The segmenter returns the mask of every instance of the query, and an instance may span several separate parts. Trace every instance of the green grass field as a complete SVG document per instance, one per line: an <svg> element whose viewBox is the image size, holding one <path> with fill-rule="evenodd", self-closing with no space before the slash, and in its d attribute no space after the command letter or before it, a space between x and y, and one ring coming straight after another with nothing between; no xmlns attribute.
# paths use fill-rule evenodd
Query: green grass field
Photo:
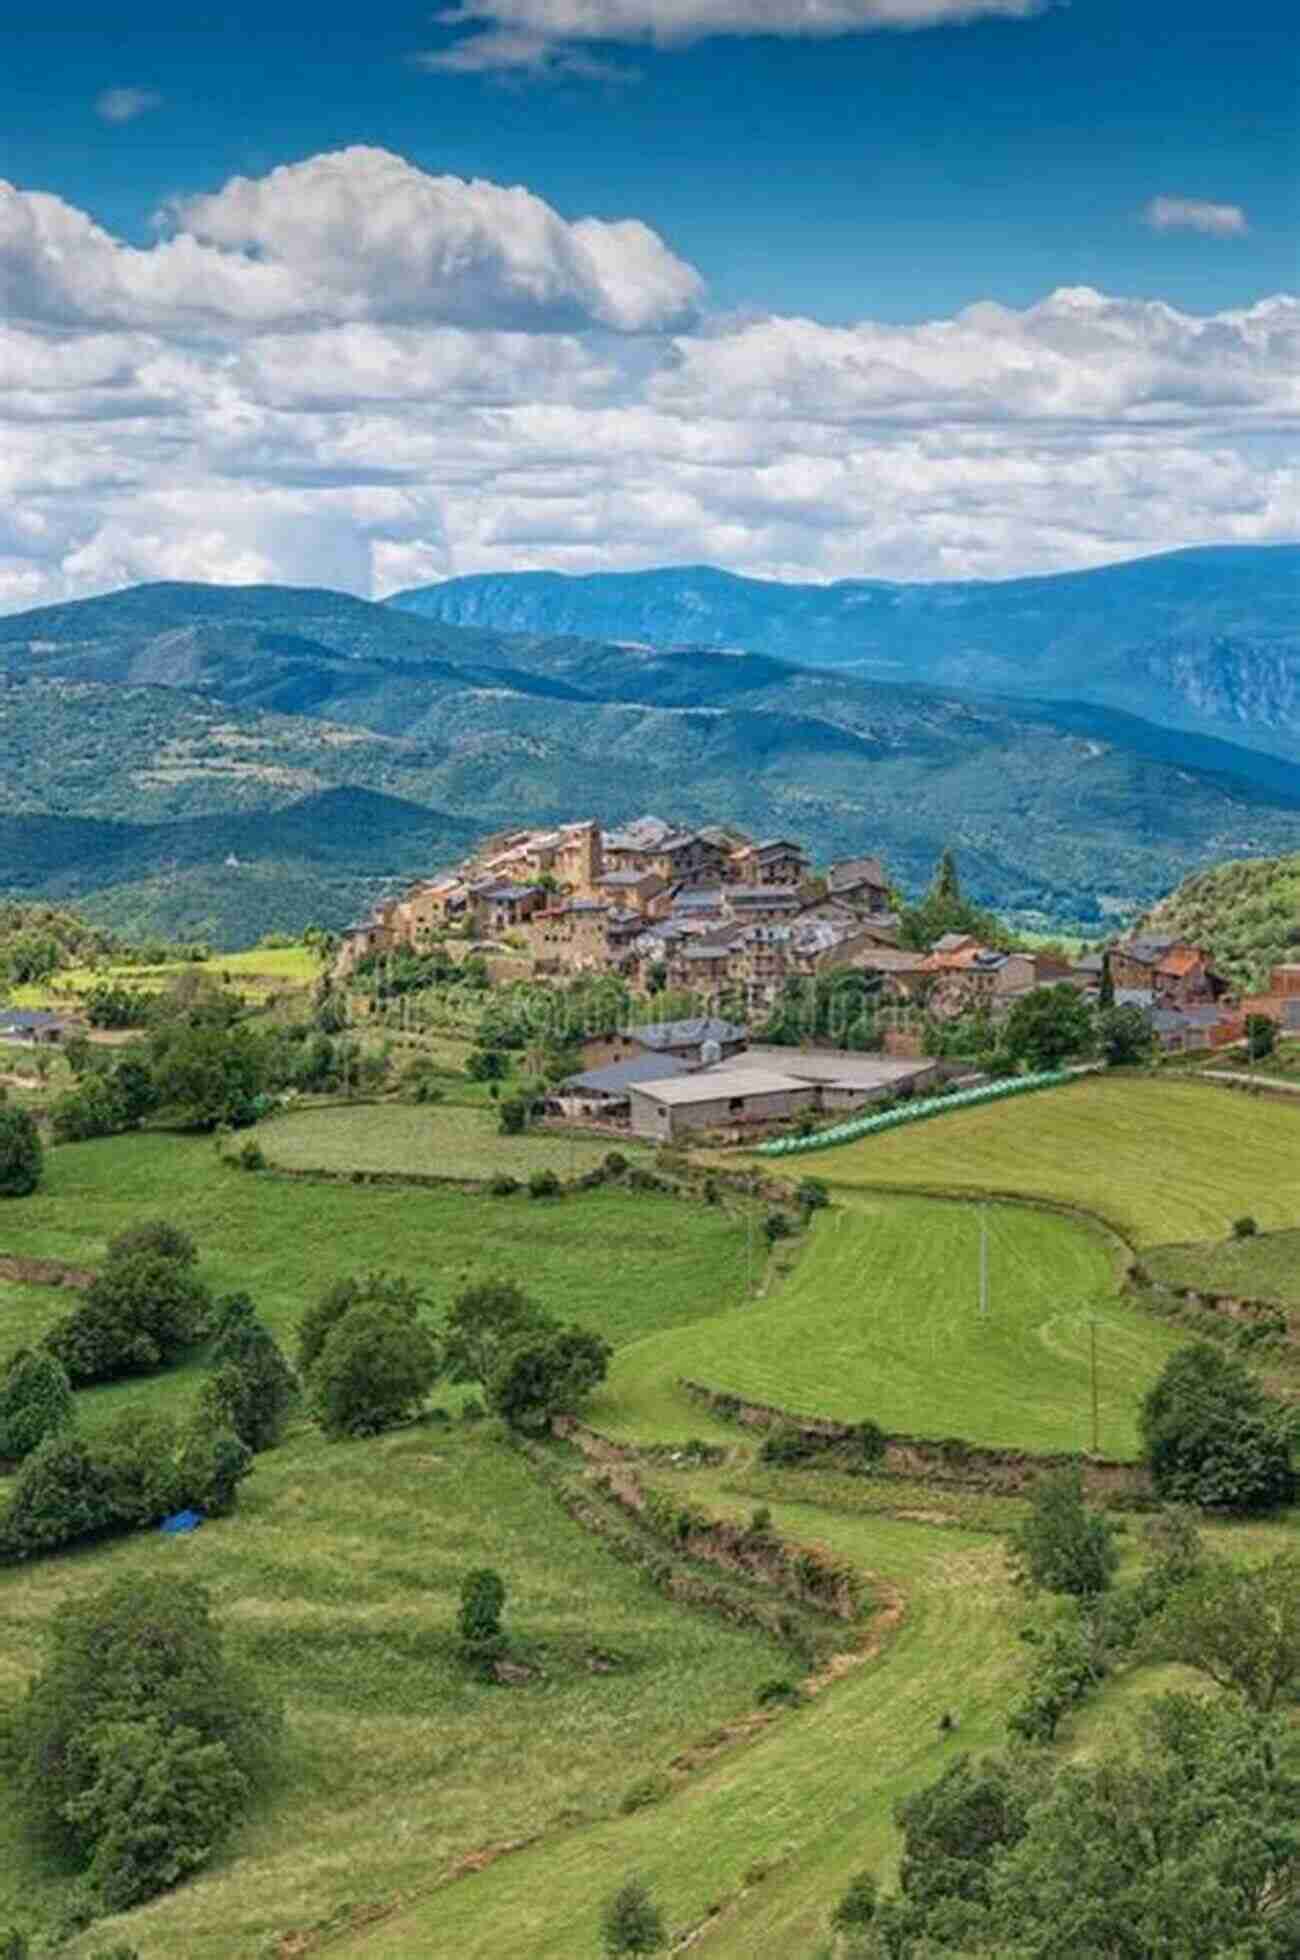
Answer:
<svg viewBox="0 0 1300 1960"><path fill-rule="evenodd" d="M879 1420L887 1428L1039 1450L1090 1444L1090 1324L1097 1322L1101 1451L1128 1454L1141 1392L1182 1336L1117 1296L1115 1241L1082 1221L1013 1203L988 1205L990 1313L978 1314L979 1205L870 1190L864 1166L907 1145L906 1185L1024 1188L1104 1213L1139 1238L1209 1238L1241 1211L1300 1210L1290 1109L1137 1078L1085 1085L828 1153L806 1167L839 1182L845 1161L856 1167L786 1269L746 1304L747 1223L733 1213L609 1188L558 1203L248 1175L220 1165L212 1142L150 1134L53 1150L41 1194L0 1207L0 1250L95 1264L111 1232L160 1212L193 1230L214 1287L246 1286L284 1339L311 1295L336 1274L384 1265L423 1281L440 1307L467 1278L498 1272L518 1279L557 1312L603 1329L618 1351L590 1415L597 1427L644 1442L715 1436L730 1452L715 1469L650 1469L649 1480L736 1518L765 1502L781 1531L853 1561L902 1617L878 1650L807 1704L724 1744L663 1802L624 1817L618 1799L631 1783L753 1711L759 1685L793 1670L782 1649L665 1599L573 1524L491 1425L424 1423L365 1444L328 1446L303 1424L255 1467L236 1514L178 1542L149 1533L0 1574L0 1695L18 1690L36 1663L42 1624L69 1591L166 1561L211 1583L234 1646L286 1698L289 1746L277 1787L209 1872L120 1921L103 1922L66 1948L71 1960L123 1938L147 1960L280 1960L318 1948L346 1960L597 1960L599 1903L632 1870L646 1875L677 1932L709 1921L697 1947L715 1960L810 1959L826 1938L828 1907L864 1865L888 1882L897 1850L892 1807L961 1752L997 1749L1026 1658L1017 1630L1037 1611L1010 1582L1000 1536L1024 1505L992 1495L756 1466L755 1441L697 1409L674 1388L682 1374L803 1411ZM450 1637L460 1573L483 1562L500 1568L512 1592L506 1619L544 1673L526 1689L486 1688L462 1673ZM0 1919L49 1923L70 1885L24 1841L0 1791ZM1083 1752L1167 1676L1123 1673L1061 1733L1061 1750ZM0 1283L0 1355L68 1309L64 1291ZM84 1395L85 1418L133 1401L181 1405L198 1382L198 1366ZM471 1108L307 1111L258 1132L267 1147L296 1123L311 1137L333 1116L465 1123ZM1295 1513L1264 1524L1211 1530L1229 1555L1257 1558L1300 1535ZM521 1847L469 1875L467 1856L501 1844ZM591 1672L593 1644L621 1657L613 1674ZM1237 1117L1265 1119L1263 1131L1222 1133Z"/></svg>
<svg viewBox="0 0 1300 1960"><path fill-rule="evenodd" d="M1201 1243L1178 1244L1156 1247L1144 1256L1144 1262L1153 1278L1161 1284L1300 1305L1300 1230L1261 1233L1244 1239L1227 1238Z"/></svg>
<svg viewBox="0 0 1300 1960"><path fill-rule="evenodd" d="M614 1146L610 1141L574 1138L539 1130L519 1136L502 1136L495 1111L489 1103L469 1107L461 1101L410 1106L393 1104L303 1110L278 1117L257 1133L269 1162L286 1168L409 1173L481 1180L501 1172L524 1180L534 1171L548 1169L567 1176L595 1167ZM620 1146L629 1158L646 1154Z"/></svg>
<svg viewBox="0 0 1300 1960"><path fill-rule="evenodd" d="M897 1189L924 1187L1028 1195L1093 1210L1135 1243L1144 1246L1222 1236L1241 1213L1252 1212L1265 1230L1300 1224L1300 1110L1272 1101L1228 1094L1206 1084L1140 1077L1086 1079L1019 1100L952 1113L796 1161L835 1184Z"/></svg>
<svg viewBox="0 0 1300 1960"><path fill-rule="evenodd" d="M219 953L203 962L176 961L150 966L100 964L96 967L72 967L60 970L50 982L34 983L13 989L13 1005L40 1009L101 984L118 984L156 993L182 973L201 972L219 981L227 979L240 990L254 995L285 986L310 987L320 976L321 966L312 950L299 944L286 947L260 947L233 953Z"/></svg>
<svg viewBox="0 0 1300 1960"><path fill-rule="evenodd" d="M562 1200L498 1199L454 1190L362 1187L243 1173L219 1164L211 1140L147 1134L66 1146L48 1152L46 1180L37 1196L0 1206L0 1252L96 1265L109 1238L135 1220L162 1213L191 1232L200 1248L202 1273L216 1291L247 1289L278 1336L288 1344L305 1304L335 1277L385 1266L423 1285L438 1311L471 1279L499 1276L515 1279L557 1314L596 1328L614 1343L697 1317L703 1302L733 1304L743 1296L745 1269L744 1225L723 1210L606 1188ZM11 1286L0 1280L0 1354L39 1336L73 1301L64 1289ZM179 1371L95 1390L91 1400L167 1402L198 1383L198 1360Z"/></svg>
<svg viewBox="0 0 1300 1960"><path fill-rule="evenodd" d="M1096 1325L1100 1452L1125 1458L1135 1452L1137 1403L1181 1337L1115 1295L1115 1258L1106 1237L1082 1224L1028 1207L988 1205L989 1312L984 1318L979 1307L980 1206L919 1198L868 1198L864 1194L816 1216L808 1245L789 1277L768 1299L635 1343L620 1354L592 1412L595 1425L621 1436L681 1437L699 1426L695 1407L675 1387L680 1376L796 1412L850 1421L870 1417L888 1431L1045 1451L1088 1449L1091 1444L1091 1340Z"/></svg>
<svg viewBox="0 0 1300 1960"><path fill-rule="evenodd" d="M542 1832L570 1832L613 1813L628 1786L725 1722L754 1710L758 1686L788 1666L784 1650L763 1636L676 1607L569 1521L516 1453L475 1426L422 1426L369 1444L327 1445L305 1431L259 1461L235 1515L180 1541L150 1533L0 1575L0 1695L18 1691L36 1662L43 1627L60 1599L121 1574L181 1571L211 1586L233 1650L286 1704L287 1743L276 1787L213 1870L121 1922L120 1933L148 1960L244 1960L288 1949L275 1944L348 1906L399 1898L485 1846ZM456 1657L454 1626L461 1576L486 1563L501 1569L511 1589L505 1619L540 1677L522 1689L484 1685ZM35 1924L70 1895L68 1876L32 1852L0 1800L0 1923ZM111 1943L112 1925L96 1928L79 1950ZM592 1671L593 1648L615 1657L611 1672Z"/></svg>

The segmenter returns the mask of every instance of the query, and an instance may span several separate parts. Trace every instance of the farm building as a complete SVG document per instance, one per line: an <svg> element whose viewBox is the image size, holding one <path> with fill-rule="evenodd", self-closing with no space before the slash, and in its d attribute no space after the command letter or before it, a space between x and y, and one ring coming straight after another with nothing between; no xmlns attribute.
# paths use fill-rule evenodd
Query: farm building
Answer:
<svg viewBox="0 0 1300 1960"><path fill-rule="evenodd" d="M728 1066L630 1084L630 1126L634 1134L660 1141L671 1141L693 1130L779 1122L814 1108L819 1094L814 1084L768 1068Z"/></svg>

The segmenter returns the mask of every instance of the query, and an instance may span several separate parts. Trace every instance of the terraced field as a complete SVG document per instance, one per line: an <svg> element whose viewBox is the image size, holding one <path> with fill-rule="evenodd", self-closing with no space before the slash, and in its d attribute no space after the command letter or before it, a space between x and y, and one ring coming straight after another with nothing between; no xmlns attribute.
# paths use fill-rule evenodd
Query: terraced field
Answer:
<svg viewBox="0 0 1300 1960"><path fill-rule="evenodd" d="M1300 1306L1300 1229L1203 1242L1155 1247L1143 1260L1158 1283Z"/></svg>
<svg viewBox="0 0 1300 1960"><path fill-rule="evenodd" d="M815 1220L809 1243L788 1280L765 1299L635 1343L621 1352L591 1417L598 1427L621 1437L679 1437L698 1427L698 1413L676 1387L682 1377L796 1412L853 1421L869 1416L889 1431L1046 1451L1088 1449L1092 1444L1092 1343L1095 1328L1099 1419L1097 1445L1103 1455L1130 1456L1137 1447L1136 1417L1139 1399L1181 1337L1115 1295L1115 1252L1103 1234L1072 1220L1023 1206L983 1207L988 1249L988 1312L980 1313L981 1206L944 1201L845 1194L841 1203Z"/></svg>
<svg viewBox="0 0 1300 1960"><path fill-rule="evenodd" d="M1140 1246L1224 1237L1236 1217L1251 1212L1264 1230L1300 1225L1300 1108L1168 1078L1099 1077L1000 1105L960 1112L818 1154L804 1161L817 1175L841 1185L903 1190L920 1188L1027 1195L1090 1209Z"/></svg>
<svg viewBox="0 0 1300 1960"><path fill-rule="evenodd" d="M524 1181L534 1171L549 1169L566 1176L597 1166L612 1147L608 1140L573 1138L541 1131L515 1136L501 1135L495 1111L489 1105L474 1107L458 1102L426 1105L360 1105L352 1107L307 1109L278 1117L258 1133L268 1161L285 1168L410 1173L474 1180L506 1173ZM646 1153L621 1145L629 1160Z"/></svg>

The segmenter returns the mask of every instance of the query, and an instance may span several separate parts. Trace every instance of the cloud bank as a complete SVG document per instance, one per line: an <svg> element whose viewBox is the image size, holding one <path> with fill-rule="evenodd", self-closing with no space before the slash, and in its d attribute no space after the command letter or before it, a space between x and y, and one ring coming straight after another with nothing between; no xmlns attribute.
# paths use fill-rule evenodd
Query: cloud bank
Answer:
<svg viewBox="0 0 1300 1960"><path fill-rule="evenodd" d="M576 571L710 560L756 575L809 578L993 576L1079 566L1204 540L1269 541L1300 535L1300 301L1284 296L1207 316L1073 287L1020 310L985 302L919 325L709 315L701 275L639 221L567 220L528 190L426 175L396 156L358 148L244 179L173 207L152 247L130 247L60 199L0 185L0 609L13 610L155 577L324 583L372 595L457 572L545 567Z"/></svg>
<svg viewBox="0 0 1300 1960"><path fill-rule="evenodd" d="M593 44L646 44L664 48L682 47L710 37L764 36L825 39L885 30L903 31L966 23L986 17L1024 19L1043 11L1050 0L461 0L434 17L442 25L469 30L449 47L416 57L421 66L458 72L553 73L597 80L626 80L631 72L589 52Z"/></svg>

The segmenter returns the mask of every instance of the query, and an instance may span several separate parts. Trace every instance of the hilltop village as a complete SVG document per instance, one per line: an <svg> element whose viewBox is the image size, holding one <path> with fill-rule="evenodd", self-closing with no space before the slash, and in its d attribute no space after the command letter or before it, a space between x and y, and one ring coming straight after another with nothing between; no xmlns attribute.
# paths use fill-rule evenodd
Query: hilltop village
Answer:
<svg viewBox="0 0 1300 1960"><path fill-rule="evenodd" d="M895 885L877 855L837 861L819 872L800 842L782 835L756 840L731 827L688 829L648 816L609 830L593 819L493 836L454 870L384 901L343 935L334 968L340 982L396 956L449 948L478 954L495 982L613 976L647 1006L632 1026L586 1040L582 1068L553 1087L552 1113L572 1119L628 1125L634 1133L667 1141L692 1131L778 1125L924 1091L970 1077L935 1051L934 1029L974 1014L996 1023L1036 990L1065 985L1094 1005L1136 1009L1165 1053L1226 1046L1242 1040L1249 1015L1263 1012L1283 1028L1300 1028L1300 967L1278 968L1269 995L1239 999L1203 949L1170 937L1134 937L1089 955L987 942L977 931L943 931L928 946L910 943ZM878 1008L873 1054L848 1053L823 1039L773 1045L749 1034L794 992L846 974L869 982ZM675 1019L654 1019L654 1001L664 994L687 997L697 1012Z"/></svg>

